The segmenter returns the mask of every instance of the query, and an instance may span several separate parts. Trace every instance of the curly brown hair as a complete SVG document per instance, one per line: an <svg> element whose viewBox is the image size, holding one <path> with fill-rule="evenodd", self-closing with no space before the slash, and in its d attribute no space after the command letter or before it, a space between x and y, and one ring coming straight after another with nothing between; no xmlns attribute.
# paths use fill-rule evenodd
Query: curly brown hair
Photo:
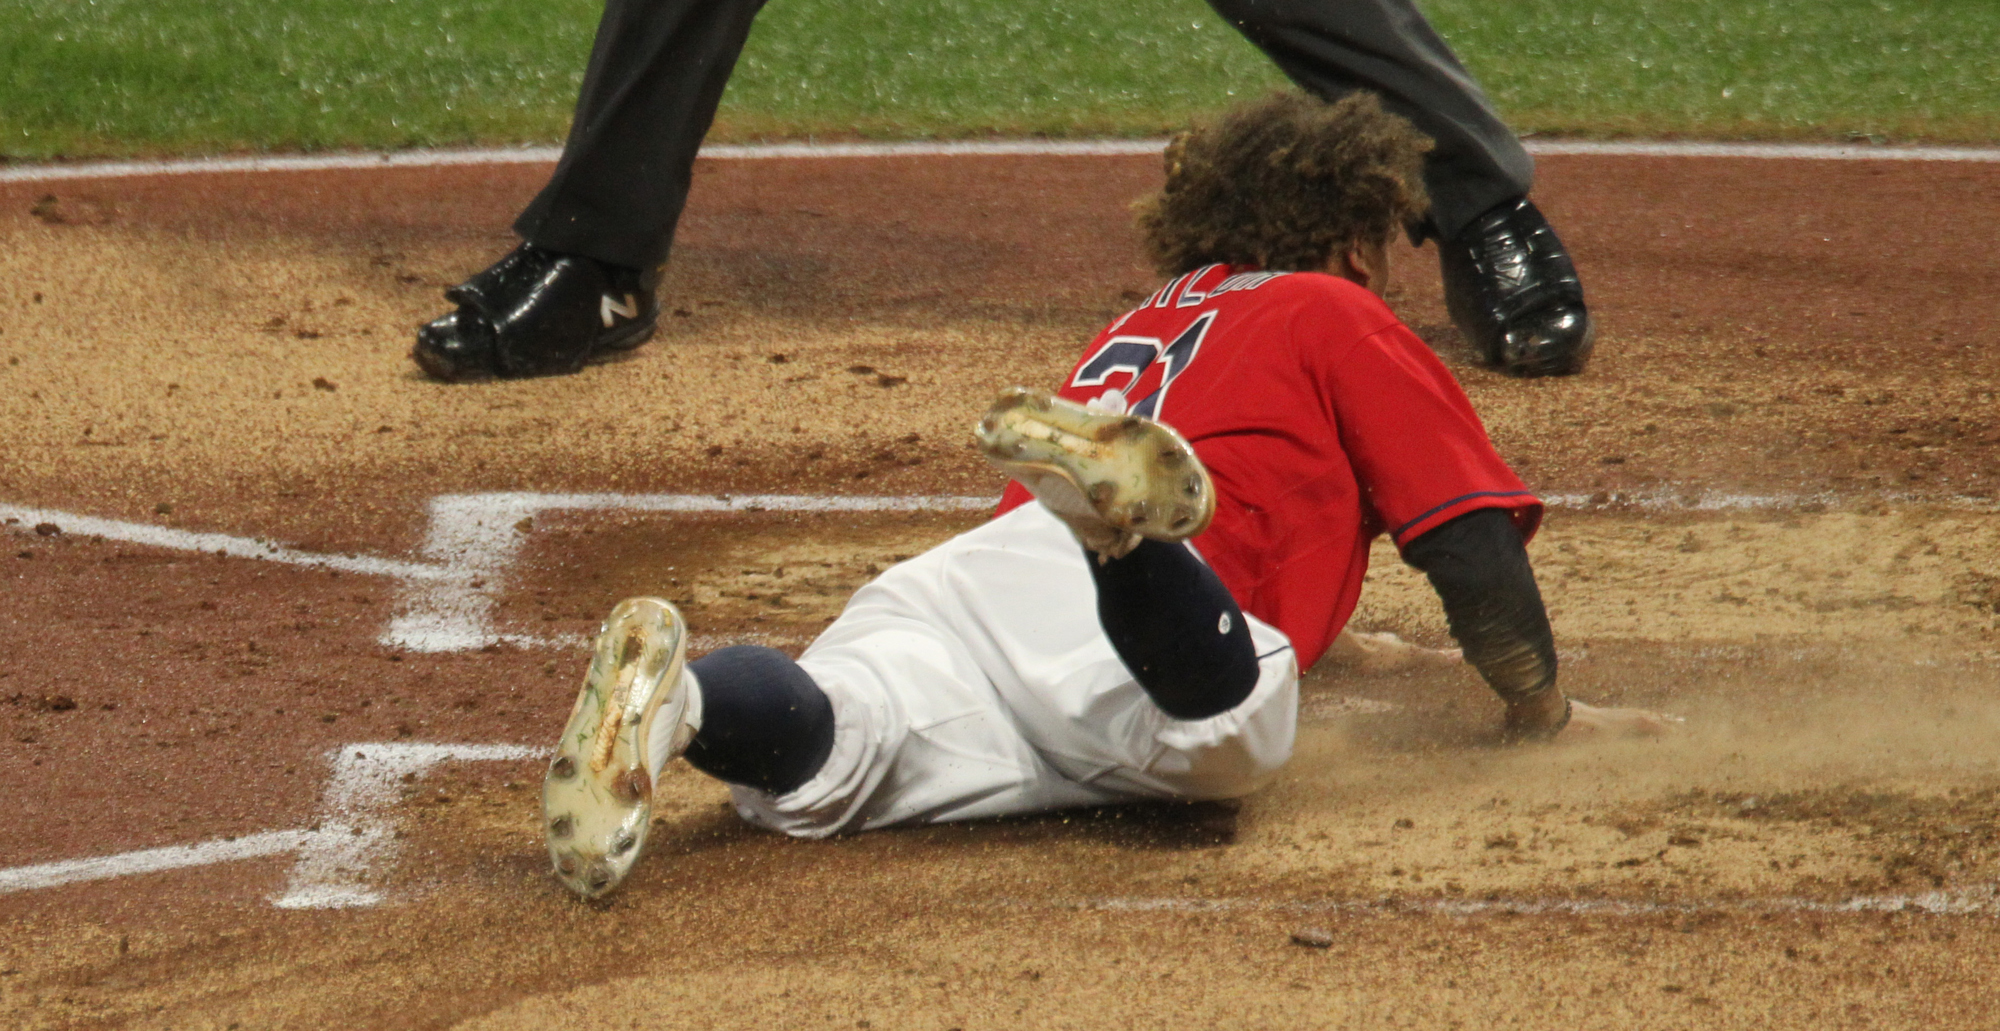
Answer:
<svg viewBox="0 0 2000 1031"><path fill-rule="evenodd" d="M1359 246L1386 243L1397 228L1423 216L1430 206L1421 179L1421 161L1434 144L1402 117L1384 111L1374 93L1356 92L1329 103L1296 91L1280 91L1233 108L1216 121L1197 124L1168 144L1165 188L1132 205L1150 260L1159 272L1170 277L1210 263L1250 264L1273 270L1318 269L1336 255Z"/></svg>

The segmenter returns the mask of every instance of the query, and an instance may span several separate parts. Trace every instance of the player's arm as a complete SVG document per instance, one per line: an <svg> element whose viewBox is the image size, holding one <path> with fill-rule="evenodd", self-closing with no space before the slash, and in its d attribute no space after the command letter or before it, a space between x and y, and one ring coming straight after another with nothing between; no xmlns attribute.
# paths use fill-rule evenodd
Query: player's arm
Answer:
<svg viewBox="0 0 2000 1031"><path fill-rule="evenodd" d="M1556 686L1557 660L1551 627L1520 533L1507 509L1483 508L1461 515L1416 537L1403 548L1403 559L1426 574L1443 605L1451 632L1466 658L1507 705L1506 734L1515 740L1548 740L1561 732L1570 719L1570 705Z"/></svg>
<svg viewBox="0 0 2000 1031"><path fill-rule="evenodd" d="M1540 508L1493 448L1462 390L1426 345L1398 322L1347 346L1306 352L1319 374L1345 449L1377 515L1392 531L1408 562L1426 573L1443 602L1451 629L1464 653L1507 704L1507 733L1516 739L1576 739L1597 736L1657 735L1670 729L1666 718L1640 710L1599 708L1571 701L1555 686L1556 660L1548 619L1526 555L1524 533L1538 521Z"/></svg>
<svg viewBox="0 0 2000 1031"><path fill-rule="evenodd" d="M1644 710L1590 706L1568 698L1556 685L1557 661L1550 624L1516 523L1505 509L1484 508L1459 516L1415 538L1404 548L1405 561L1425 572L1444 605L1450 629L1468 660L1506 704L1505 735L1516 741L1579 740L1610 737L1657 736L1671 731L1674 719Z"/></svg>
<svg viewBox="0 0 2000 1031"><path fill-rule="evenodd" d="M1390 526L1406 562L1425 572L1443 603L1450 628L1465 657L1507 704L1506 727L1509 738L1545 740L1563 731L1572 709L1556 685L1557 663L1551 628L1525 549L1524 532L1539 521L1540 506L1495 451L1463 391L1427 347L1398 322L1357 341L1324 364L1322 374L1345 449L1377 515Z"/></svg>

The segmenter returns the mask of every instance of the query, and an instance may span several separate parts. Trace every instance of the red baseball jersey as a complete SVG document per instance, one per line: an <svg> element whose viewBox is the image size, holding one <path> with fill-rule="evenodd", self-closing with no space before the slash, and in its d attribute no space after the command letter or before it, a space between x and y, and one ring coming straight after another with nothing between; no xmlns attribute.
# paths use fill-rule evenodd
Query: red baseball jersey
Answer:
<svg viewBox="0 0 2000 1031"><path fill-rule="evenodd" d="M1214 479L1218 505L1211 527L1192 541L1244 610L1285 632L1295 647L1301 670L1313 665L1344 626L1356 605L1374 537L1387 531L1399 547L1452 518L1480 508L1507 508L1526 538L1538 527L1543 507L1498 455L1460 386L1433 353L1371 291L1334 275L1212 265L1177 278L1099 333L1059 393L1067 399L1117 407L1170 424L1189 440ZM1023 486L1012 482L999 505L1001 514L1033 499Z"/></svg>

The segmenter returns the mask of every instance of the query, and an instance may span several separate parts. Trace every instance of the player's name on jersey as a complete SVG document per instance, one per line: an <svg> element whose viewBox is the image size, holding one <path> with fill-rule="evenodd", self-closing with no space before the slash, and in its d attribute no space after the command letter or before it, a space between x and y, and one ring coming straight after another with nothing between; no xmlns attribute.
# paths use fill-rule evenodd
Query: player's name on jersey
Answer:
<svg viewBox="0 0 2000 1031"><path fill-rule="evenodd" d="M1222 293L1239 290L1252 290L1272 280L1291 273L1281 271L1252 271L1230 275L1205 292L1196 290L1194 285L1214 270L1223 266L1209 265L1172 280L1155 293L1142 307L1192 307Z"/></svg>

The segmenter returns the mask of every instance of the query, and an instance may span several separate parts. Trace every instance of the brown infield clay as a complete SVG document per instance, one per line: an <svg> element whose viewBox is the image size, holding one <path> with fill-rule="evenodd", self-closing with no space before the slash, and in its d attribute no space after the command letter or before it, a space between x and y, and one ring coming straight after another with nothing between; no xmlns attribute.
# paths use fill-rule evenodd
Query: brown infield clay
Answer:
<svg viewBox="0 0 2000 1031"><path fill-rule="evenodd" d="M2000 879L2000 671L1999 362L2000 166L1950 163L1545 158L1536 195L1575 251L1601 331L1597 360L1581 378L1518 383L1472 365L1444 315L1431 253L1400 250L1394 304L1460 375L1501 448L1538 490L1592 500L1553 511L1533 549L1574 694L1677 711L1689 730L1666 744L1549 751L1495 748L1492 702L1464 668L1366 674L1324 664L1308 677L1298 759L1278 782L1236 807L1142 807L801 843L746 831L714 784L680 766L662 774L652 851L608 906L573 903L546 873L535 821L535 762L447 764L402 785L392 812L402 851L368 875L389 901L360 910L274 910L290 855L0 895L0 1024L20 1028L633 1027L1475 1026L1517 1019L1561 1027L1986 1027L2000 939L1993 916L1816 911L1854 895L1979 891ZM994 495L1001 484L969 451L971 420L1000 387L1053 384L1097 326L1157 285L1138 259L1124 204L1157 182L1153 158L965 158L702 161L666 288L662 332L632 356L564 379L451 387L423 381L404 358L414 325L443 310L437 294L510 246L507 222L547 172L528 166L214 175L0 185L0 503L281 542L303 550L416 559L433 496L477 491ZM704 641L764 640L796 652L870 575L981 519L980 513L671 515L606 511L538 514L516 563L496 578L494 628L532 643L426 655L377 643L400 601L391 579L128 544L23 521L0 531L0 869L302 827L319 819L330 750L355 742L547 743L567 712L595 623L619 596L658 593L683 605ZM1381 547L1356 623L1446 644L1434 599ZM1439 911L1441 902L1609 898L1681 907L1649 913ZM1685 493L1778 497L1756 510L1647 506Z"/></svg>

